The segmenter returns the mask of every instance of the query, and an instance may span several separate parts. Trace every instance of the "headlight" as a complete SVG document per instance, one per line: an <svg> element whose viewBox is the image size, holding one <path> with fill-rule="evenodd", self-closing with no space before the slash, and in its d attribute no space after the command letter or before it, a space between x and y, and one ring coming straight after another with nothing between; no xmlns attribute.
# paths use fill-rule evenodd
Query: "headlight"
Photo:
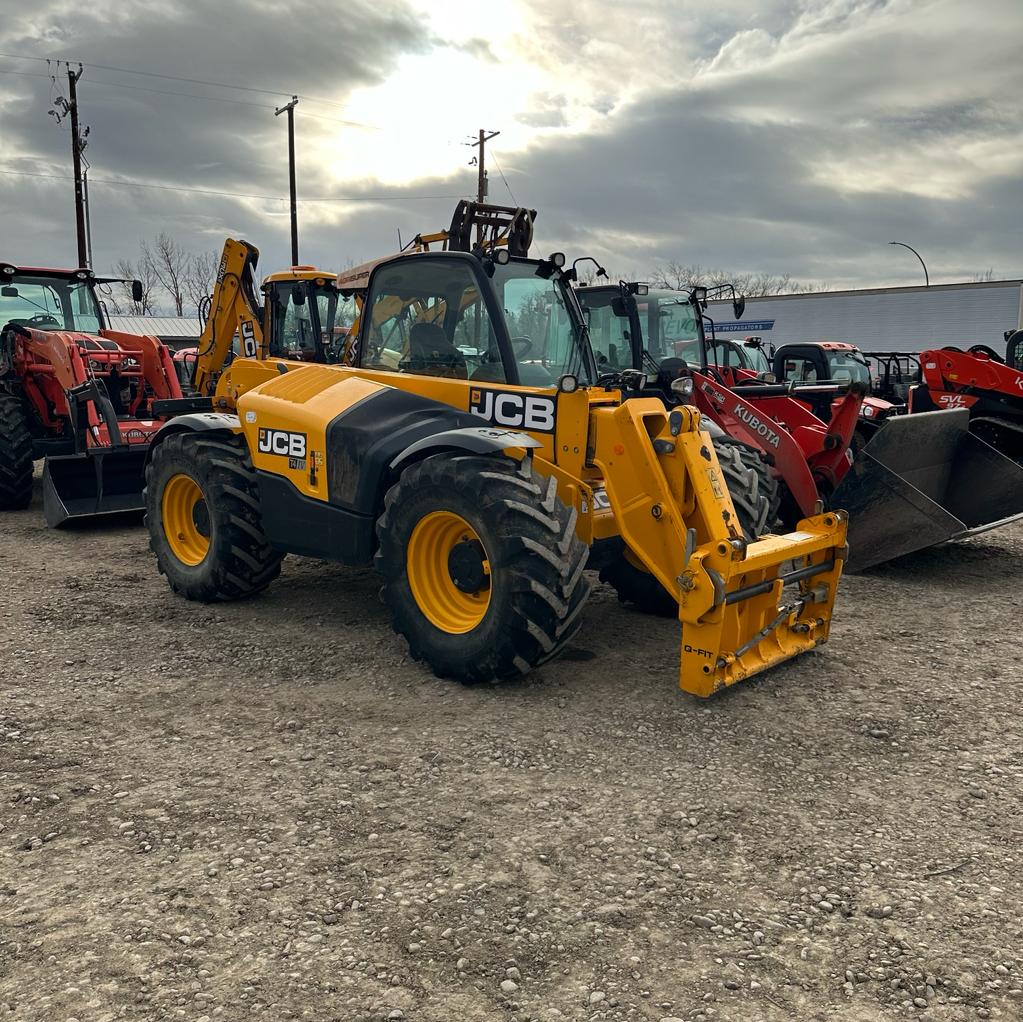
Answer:
<svg viewBox="0 0 1023 1022"><path fill-rule="evenodd" d="M874 413L874 408L870 406L863 406L861 410L863 415L866 417L873 417Z"/></svg>
<svg viewBox="0 0 1023 1022"><path fill-rule="evenodd" d="M549 257L549 262L559 269L565 266L566 259L565 254L561 252L554 252Z"/></svg>
<svg viewBox="0 0 1023 1022"><path fill-rule="evenodd" d="M557 386L559 391L565 393L572 393L576 391L579 385L577 377L571 374L564 374L557 380Z"/></svg>
<svg viewBox="0 0 1023 1022"><path fill-rule="evenodd" d="M492 253L492 258L495 263L499 265L504 265L510 262L510 254L507 248L498 248Z"/></svg>
<svg viewBox="0 0 1023 1022"><path fill-rule="evenodd" d="M677 396L683 398L691 396L694 389L694 380L692 376L679 376L672 381L670 385L672 392Z"/></svg>

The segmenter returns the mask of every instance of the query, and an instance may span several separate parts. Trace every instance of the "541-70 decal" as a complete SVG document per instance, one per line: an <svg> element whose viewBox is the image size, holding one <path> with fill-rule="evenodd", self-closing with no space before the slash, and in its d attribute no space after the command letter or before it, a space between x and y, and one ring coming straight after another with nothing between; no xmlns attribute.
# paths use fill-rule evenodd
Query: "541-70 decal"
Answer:
<svg viewBox="0 0 1023 1022"><path fill-rule="evenodd" d="M529 432L554 433L556 421L556 402L553 397L517 392L472 387L470 391L468 412L478 415L499 426L522 429Z"/></svg>

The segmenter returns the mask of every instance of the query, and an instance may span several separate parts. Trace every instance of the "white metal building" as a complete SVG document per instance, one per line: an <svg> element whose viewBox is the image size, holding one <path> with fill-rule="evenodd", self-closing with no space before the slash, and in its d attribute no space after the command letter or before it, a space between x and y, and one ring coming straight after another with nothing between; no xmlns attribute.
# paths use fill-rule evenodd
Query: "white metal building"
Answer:
<svg viewBox="0 0 1023 1022"><path fill-rule="evenodd" d="M1023 326L1023 280L1013 280L826 292L748 299L742 321L735 322L730 302L710 302L709 314L713 317L718 335L743 337L757 334L776 345L806 341L843 341L856 344L863 350L919 350L946 345L965 347L980 342L1001 351L1004 331Z"/></svg>
<svg viewBox="0 0 1023 1022"><path fill-rule="evenodd" d="M177 317L134 316L110 315L107 318L111 329L128 333L153 335L157 337L172 349L195 346L202 332L202 328L196 316Z"/></svg>

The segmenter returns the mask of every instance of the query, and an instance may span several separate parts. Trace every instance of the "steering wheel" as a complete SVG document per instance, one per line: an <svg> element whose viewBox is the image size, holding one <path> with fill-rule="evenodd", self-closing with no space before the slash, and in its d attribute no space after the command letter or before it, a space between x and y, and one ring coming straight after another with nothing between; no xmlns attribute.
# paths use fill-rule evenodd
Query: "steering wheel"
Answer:
<svg viewBox="0 0 1023 1022"><path fill-rule="evenodd" d="M41 313L30 317L28 321L28 325L34 327L40 327L52 325L59 328L61 324L56 318L49 314Z"/></svg>
<svg viewBox="0 0 1023 1022"><path fill-rule="evenodd" d="M517 361L521 361L533 348L533 342L529 337L524 336L511 337L511 342L515 356Z"/></svg>
<svg viewBox="0 0 1023 1022"><path fill-rule="evenodd" d="M1000 363L1005 363L1001 355L989 346L982 344L975 344L968 349L969 353L974 354L983 354L993 361Z"/></svg>

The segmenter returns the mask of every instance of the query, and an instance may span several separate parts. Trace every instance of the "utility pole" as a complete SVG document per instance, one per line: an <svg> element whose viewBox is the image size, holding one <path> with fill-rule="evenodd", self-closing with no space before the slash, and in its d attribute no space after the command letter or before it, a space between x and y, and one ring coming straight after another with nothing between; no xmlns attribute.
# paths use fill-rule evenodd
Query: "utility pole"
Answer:
<svg viewBox="0 0 1023 1022"><path fill-rule="evenodd" d="M80 63L75 73L68 63L67 71L69 86L69 110L71 125L73 168L75 191L76 225L78 256L78 266L85 267L89 265L85 211L85 202L82 171L82 153L86 146L87 128L84 135L80 134L76 86L84 71Z"/></svg>
<svg viewBox="0 0 1023 1022"><path fill-rule="evenodd" d="M488 184L485 166L485 143L500 134L499 130L488 133L483 129L479 129L478 140L468 144L472 147L479 147L478 157L474 158L478 168L477 201L482 204L486 201L488 190ZM482 244L484 231L483 225L478 225L477 243Z"/></svg>
<svg viewBox="0 0 1023 1022"><path fill-rule="evenodd" d="M82 181L85 212L85 216L86 238L88 266L92 268L93 262L93 253L91 231L91 222L87 175L89 167L86 160L86 166L83 172Z"/></svg>
<svg viewBox="0 0 1023 1022"><path fill-rule="evenodd" d="M291 253L292 265L298 265L298 238L295 154L294 119L294 110L299 98L294 95L291 102L275 110L275 117L287 111L288 131L289 168L290 192L291 242Z"/></svg>

